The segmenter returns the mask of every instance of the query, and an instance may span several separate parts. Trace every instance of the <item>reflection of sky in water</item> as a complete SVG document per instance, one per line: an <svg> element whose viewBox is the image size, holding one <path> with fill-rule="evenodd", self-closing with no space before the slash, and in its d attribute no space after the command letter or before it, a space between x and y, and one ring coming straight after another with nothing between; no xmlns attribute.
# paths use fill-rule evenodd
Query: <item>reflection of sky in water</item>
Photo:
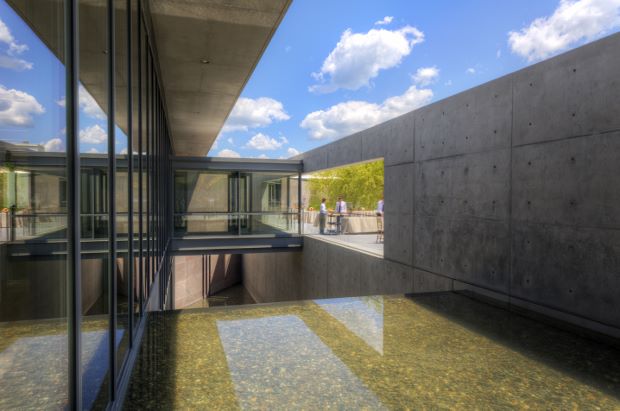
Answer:
<svg viewBox="0 0 620 411"><path fill-rule="evenodd" d="M382 409L382 405L376 397L320 339L308 327L298 316L287 315L254 319L217 321L218 330L239 404L242 409L323 409L327 408L340 409L357 409L361 408L374 409Z"/></svg>
<svg viewBox="0 0 620 411"><path fill-rule="evenodd" d="M20 338L0 353L0 408L6 409L29 408L36 404L47 406L51 404L65 404L67 399L68 359L68 335L49 335L43 336ZM82 355L83 403L85 409L91 409L108 370L109 360L108 331L82 332ZM116 345L120 343L123 332L118 330Z"/></svg>
<svg viewBox="0 0 620 411"><path fill-rule="evenodd" d="M378 296L366 297L341 298L325 300L315 300L314 302L320 307L340 322L352 332L362 339L371 347L383 356L383 297Z"/></svg>

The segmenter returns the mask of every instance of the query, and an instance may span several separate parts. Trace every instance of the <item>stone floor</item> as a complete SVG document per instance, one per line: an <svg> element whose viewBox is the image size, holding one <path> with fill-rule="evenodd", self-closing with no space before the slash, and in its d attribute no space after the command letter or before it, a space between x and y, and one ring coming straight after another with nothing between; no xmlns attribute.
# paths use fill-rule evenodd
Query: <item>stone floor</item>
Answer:
<svg viewBox="0 0 620 411"><path fill-rule="evenodd" d="M265 410L288 409L587 409L620 410L620 349L596 342L459 294L450 292L412 296L391 296L359 297L235 307L222 307L172 312L152 316L133 373L125 405L128 410L215 409L221 410L254 409Z"/></svg>

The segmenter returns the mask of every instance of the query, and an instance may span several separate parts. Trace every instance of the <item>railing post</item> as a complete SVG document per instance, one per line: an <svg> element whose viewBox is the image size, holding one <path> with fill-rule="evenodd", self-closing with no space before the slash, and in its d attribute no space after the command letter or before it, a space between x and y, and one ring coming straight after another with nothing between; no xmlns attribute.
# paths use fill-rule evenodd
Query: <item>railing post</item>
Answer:
<svg viewBox="0 0 620 411"><path fill-rule="evenodd" d="M9 236L8 240L11 242L15 241L15 212L16 206L12 205L9 210L8 221L9 231L8 229L9 235Z"/></svg>

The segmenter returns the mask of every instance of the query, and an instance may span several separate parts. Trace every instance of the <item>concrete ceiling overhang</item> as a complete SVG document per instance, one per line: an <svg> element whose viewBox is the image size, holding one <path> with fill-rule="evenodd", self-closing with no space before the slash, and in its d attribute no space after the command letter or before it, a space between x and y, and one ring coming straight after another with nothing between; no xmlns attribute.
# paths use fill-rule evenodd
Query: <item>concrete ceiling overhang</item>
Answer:
<svg viewBox="0 0 620 411"><path fill-rule="evenodd" d="M167 112L176 156L200 156L208 153L229 114L287 10L291 0L151 0L150 5L152 27L167 106Z"/></svg>
<svg viewBox="0 0 620 411"><path fill-rule="evenodd" d="M155 52L163 89L174 152L180 156L202 156L208 153L229 114L287 10L292 0L148 0L143 2L150 17L150 30L154 38ZM80 26L80 80L104 112L108 111L108 93L105 72L107 45L106 25L107 21L106 0L81 0L79 4ZM63 62L64 35L62 31L64 14L61 0L8 0L8 2L55 55ZM128 88L124 65L117 64L116 77L115 121L121 130L127 133L127 102L122 97ZM124 21L124 2L115 2L116 21ZM126 31L116 30L116 45L126 45ZM127 52L119 47L116 51L117 62L125 58Z"/></svg>

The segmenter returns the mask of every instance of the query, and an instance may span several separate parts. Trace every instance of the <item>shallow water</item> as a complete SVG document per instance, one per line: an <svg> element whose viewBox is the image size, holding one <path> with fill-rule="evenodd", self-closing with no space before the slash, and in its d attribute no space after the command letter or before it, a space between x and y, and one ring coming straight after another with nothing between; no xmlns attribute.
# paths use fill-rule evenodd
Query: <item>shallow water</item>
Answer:
<svg viewBox="0 0 620 411"><path fill-rule="evenodd" d="M152 316L132 378L125 407L129 409L415 409L425 408L476 409L540 408L549 409L620 409L620 350L557 329L455 293L442 293L414 296L362 297L292 303L179 311Z"/></svg>

